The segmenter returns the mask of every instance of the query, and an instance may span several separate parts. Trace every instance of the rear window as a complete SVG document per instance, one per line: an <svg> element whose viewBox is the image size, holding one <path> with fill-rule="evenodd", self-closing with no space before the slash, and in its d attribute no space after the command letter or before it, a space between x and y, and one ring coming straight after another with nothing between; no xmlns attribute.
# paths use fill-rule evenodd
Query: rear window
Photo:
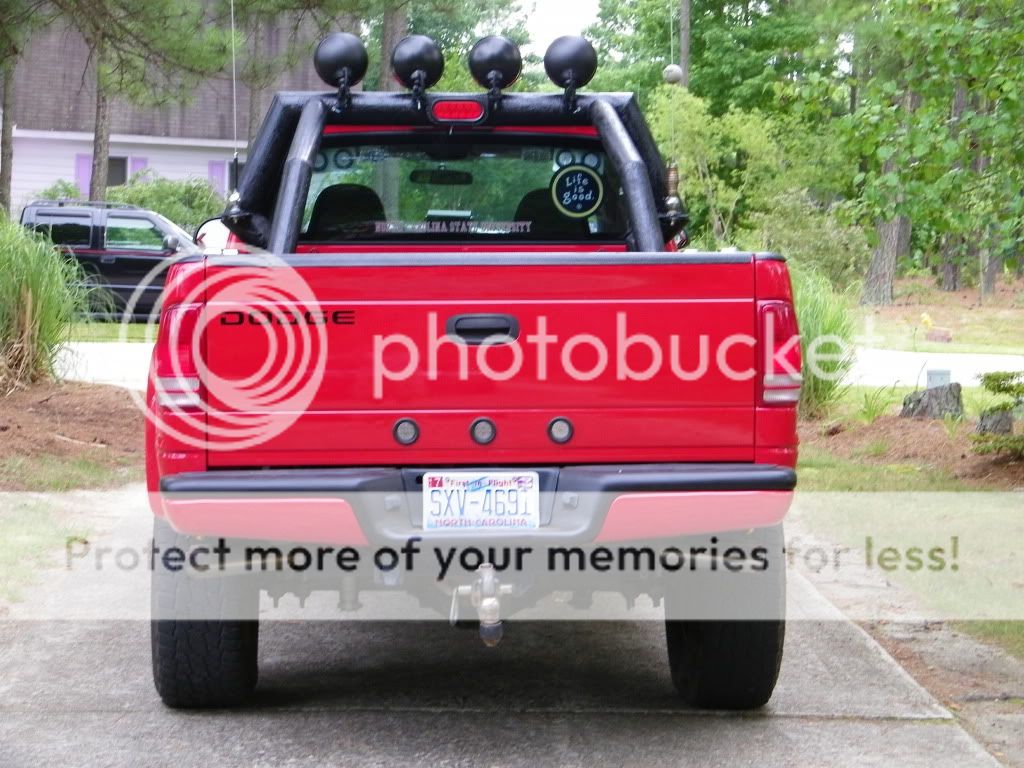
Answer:
<svg viewBox="0 0 1024 768"><path fill-rule="evenodd" d="M91 218L88 214L44 213L40 212L36 214L33 229L46 235L55 244L65 246L76 246L89 248L91 238Z"/></svg>
<svg viewBox="0 0 1024 768"><path fill-rule="evenodd" d="M317 158L306 203L300 241L329 243L359 240L516 240L557 241L622 240L625 232L619 181L599 145L484 141L445 141L412 137L381 143L333 144L326 140Z"/></svg>

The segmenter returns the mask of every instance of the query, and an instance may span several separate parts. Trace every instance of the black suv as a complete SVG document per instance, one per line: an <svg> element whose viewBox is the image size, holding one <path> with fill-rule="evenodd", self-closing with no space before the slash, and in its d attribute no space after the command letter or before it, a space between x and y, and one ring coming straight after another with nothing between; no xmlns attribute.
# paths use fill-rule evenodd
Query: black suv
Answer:
<svg viewBox="0 0 1024 768"><path fill-rule="evenodd" d="M30 203L22 211L21 224L44 234L55 244L73 254L91 280L108 289L113 307L95 306L99 315L122 314L132 294L155 266L180 248L192 246L193 240L184 230L157 213L128 205L100 202L38 200ZM147 316L152 309L163 287L162 271L142 290L132 311L135 317Z"/></svg>

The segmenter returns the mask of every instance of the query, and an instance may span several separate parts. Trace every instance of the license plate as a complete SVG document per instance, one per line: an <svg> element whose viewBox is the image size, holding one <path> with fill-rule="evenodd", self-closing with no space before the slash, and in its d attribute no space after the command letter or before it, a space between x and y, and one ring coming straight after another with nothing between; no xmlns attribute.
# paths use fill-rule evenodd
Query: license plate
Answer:
<svg viewBox="0 0 1024 768"><path fill-rule="evenodd" d="M439 472L425 472L423 479L423 528L428 531L449 530L521 530L538 529L540 522L540 495L538 474L534 472Z"/></svg>

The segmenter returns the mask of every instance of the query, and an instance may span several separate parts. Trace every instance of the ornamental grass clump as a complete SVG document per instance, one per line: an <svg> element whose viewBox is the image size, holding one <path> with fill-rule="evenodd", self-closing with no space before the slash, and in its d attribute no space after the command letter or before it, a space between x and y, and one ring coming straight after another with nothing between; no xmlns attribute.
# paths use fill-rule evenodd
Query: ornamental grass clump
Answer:
<svg viewBox="0 0 1024 768"><path fill-rule="evenodd" d="M90 290L76 261L63 253L42 236L29 231L0 212L0 394L55 375L55 362L60 347L69 337L72 321L88 311Z"/></svg>

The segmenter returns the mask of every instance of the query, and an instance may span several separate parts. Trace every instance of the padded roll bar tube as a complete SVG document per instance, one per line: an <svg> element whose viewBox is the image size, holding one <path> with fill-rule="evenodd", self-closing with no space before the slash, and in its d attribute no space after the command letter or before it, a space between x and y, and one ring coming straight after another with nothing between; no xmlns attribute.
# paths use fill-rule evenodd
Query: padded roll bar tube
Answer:
<svg viewBox="0 0 1024 768"><path fill-rule="evenodd" d="M636 147L613 106L599 98L593 102L590 112L592 121L597 129L605 150L620 177L620 182L624 191L628 214L634 237L636 251L644 252L663 252L665 245L663 239L653 192L648 171Z"/></svg>
<svg viewBox="0 0 1024 768"><path fill-rule="evenodd" d="M303 107L284 167L272 221L269 249L275 255L293 253L296 249L305 203L311 180L315 158L319 149L326 116L326 108L320 98L311 98Z"/></svg>

